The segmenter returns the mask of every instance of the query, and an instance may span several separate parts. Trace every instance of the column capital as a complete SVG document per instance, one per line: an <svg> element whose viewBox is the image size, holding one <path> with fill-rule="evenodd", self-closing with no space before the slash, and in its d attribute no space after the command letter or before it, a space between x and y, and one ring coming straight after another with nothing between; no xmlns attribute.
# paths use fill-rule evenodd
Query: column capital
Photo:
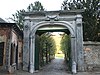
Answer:
<svg viewBox="0 0 100 75"><path fill-rule="evenodd" d="M77 14L76 17L76 23L77 25L81 25L82 23L82 15L81 14Z"/></svg>
<svg viewBox="0 0 100 75"><path fill-rule="evenodd" d="M77 14L76 17L76 19L82 19L82 15L81 14Z"/></svg>

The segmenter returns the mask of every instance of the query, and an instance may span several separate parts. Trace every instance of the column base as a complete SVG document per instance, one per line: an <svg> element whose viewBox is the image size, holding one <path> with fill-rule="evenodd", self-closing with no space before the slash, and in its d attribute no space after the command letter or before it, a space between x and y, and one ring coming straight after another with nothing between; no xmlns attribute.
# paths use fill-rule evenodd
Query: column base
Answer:
<svg viewBox="0 0 100 75"><path fill-rule="evenodd" d="M82 66L78 66L78 71L83 72L85 71L85 66L81 65Z"/></svg>
<svg viewBox="0 0 100 75"><path fill-rule="evenodd" d="M73 74L77 73L76 66L76 62L74 60L72 63L72 73L75 73Z"/></svg>
<svg viewBox="0 0 100 75"><path fill-rule="evenodd" d="M23 68L24 71L28 71L28 67L24 65Z"/></svg>
<svg viewBox="0 0 100 75"><path fill-rule="evenodd" d="M34 65L32 64L30 64L30 68L29 71L30 73L34 73Z"/></svg>

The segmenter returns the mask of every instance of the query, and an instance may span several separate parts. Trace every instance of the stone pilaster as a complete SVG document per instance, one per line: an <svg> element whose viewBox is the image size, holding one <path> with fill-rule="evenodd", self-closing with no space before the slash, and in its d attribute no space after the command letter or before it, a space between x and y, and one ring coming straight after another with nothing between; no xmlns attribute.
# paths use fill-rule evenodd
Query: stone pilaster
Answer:
<svg viewBox="0 0 100 75"><path fill-rule="evenodd" d="M30 28L30 21L29 20L25 20L24 25L24 34L23 47L23 70L24 70L28 71L29 67L29 44L30 46L29 41Z"/></svg>
<svg viewBox="0 0 100 75"><path fill-rule="evenodd" d="M71 53L72 61L75 61L76 63L76 57L75 54L76 56L75 52L76 54L75 43L75 37L71 37Z"/></svg>
<svg viewBox="0 0 100 75"><path fill-rule="evenodd" d="M12 36L11 32L9 32L10 34L8 39L7 42L6 55L6 68L9 73L11 68L10 61L11 49L11 42Z"/></svg>
<svg viewBox="0 0 100 75"><path fill-rule="evenodd" d="M10 65L10 58L11 52L10 54L11 48L11 42L9 38L7 42L6 55L6 68L9 73Z"/></svg>
<svg viewBox="0 0 100 75"><path fill-rule="evenodd" d="M76 74L77 70L76 71L77 64L77 57L76 44L76 38L75 37L71 37L71 51L72 63L72 71L74 74L74 70Z"/></svg>
<svg viewBox="0 0 100 75"><path fill-rule="evenodd" d="M77 48L78 62L78 71L84 71L84 62L83 49L83 34L82 21L82 16L81 15L77 15L76 20L76 24L77 36L76 34L77 38L77 43L76 41Z"/></svg>
<svg viewBox="0 0 100 75"><path fill-rule="evenodd" d="M31 36L33 37L30 37L30 42L31 40L30 45L30 60L29 67L30 65L29 72L32 73L34 72L34 63L35 53L34 55L35 51L35 36Z"/></svg>

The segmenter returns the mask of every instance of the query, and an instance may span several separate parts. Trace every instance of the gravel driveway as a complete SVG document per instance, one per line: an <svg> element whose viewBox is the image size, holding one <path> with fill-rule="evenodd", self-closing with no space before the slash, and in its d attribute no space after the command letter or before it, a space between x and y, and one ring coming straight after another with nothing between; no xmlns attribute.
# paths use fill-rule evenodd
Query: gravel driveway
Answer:
<svg viewBox="0 0 100 75"><path fill-rule="evenodd" d="M59 58L52 60L51 63L50 63L44 67L40 70L35 72L36 73L31 74L31 73L24 71L17 70L19 71L17 71L13 74L8 74L5 72L1 72L0 70L0 75L73 75L69 72L68 72L67 68L67 64L66 66L63 59L57 59ZM100 75L100 72L79 72L75 75Z"/></svg>

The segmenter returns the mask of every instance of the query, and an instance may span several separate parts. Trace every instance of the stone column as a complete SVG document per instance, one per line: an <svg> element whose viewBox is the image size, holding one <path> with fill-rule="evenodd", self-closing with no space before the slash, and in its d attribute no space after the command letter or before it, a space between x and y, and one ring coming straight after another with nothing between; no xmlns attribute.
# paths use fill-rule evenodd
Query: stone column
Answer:
<svg viewBox="0 0 100 75"><path fill-rule="evenodd" d="M71 37L71 53L72 61L75 61L76 63L76 50L75 47L76 49L75 44L75 37Z"/></svg>
<svg viewBox="0 0 100 75"><path fill-rule="evenodd" d="M11 39L8 39L7 43L6 54L6 68L9 73L9 71L11 66L10 65L10 61L11 49Z"/></svg>
<svg viewBox="0 0 100 75"><path fill-rule="evenodd" d="M82 16L81 15L77 15L76 20L76 26L77 36L76 34L77 38L77 43L76 41L77 48L78 62L78 71L84 71L84 62L83 49L83 34L82 21Z"/></svg>
<svg viewBox="0 0 100 75"><path fill-rule="evenodd" d="M10 59L11 51L11 45L12 35L10 30L9 34L10 34L8 37L6 50L6 68L9 73L11 68L10 61L11 57Z"/></svg>
<svg viewBox="0 0 100 75"><path fill-rule="evenodd" d="M75 37L71 37L71 51L72 63L72 72L74 73L78 72L76 71L77 63L77 57L76 44L76 38Z"/></svg>
<svg viewBox="0 0 100 75"><path fill-rule="evenodd" d="M30 21L29 20L25 20L24 25L24 34L23 47L23 70L24 70L28 71L29 67L29 39L30 27Z"/></svg>
<svg viewBox="0 0 100 75"><path fill-rule="evenodd" d="M34 63L35 53L34 55L35 49L35 36L31 36L30 39L31 39L30 44L30 62L29 67L30 65L29 72L32 73L34 72Z"/></svg>

